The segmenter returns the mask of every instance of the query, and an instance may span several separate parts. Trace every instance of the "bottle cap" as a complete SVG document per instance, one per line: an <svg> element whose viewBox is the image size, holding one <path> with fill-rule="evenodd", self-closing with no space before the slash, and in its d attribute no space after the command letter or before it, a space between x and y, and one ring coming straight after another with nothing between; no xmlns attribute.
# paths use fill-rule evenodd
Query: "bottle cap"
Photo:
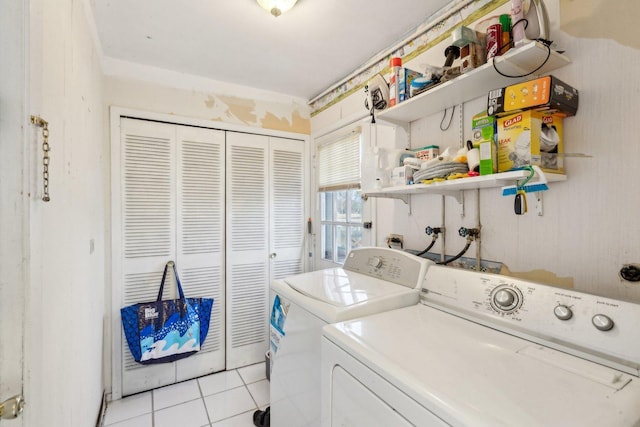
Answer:
<svg viewBox="0 0 640 427"><path fill-rule="evenodd" d="M402 58L400 57L392 57L390 60L390 67L401 66L402 66Z"/></svg>
<svg viewBox="0 0 640 427"><path fill-rule="evenodd" d="M503 33L511 30L511 19L509 14L501 14L499 18L499 22L502 28Z"/></svg>

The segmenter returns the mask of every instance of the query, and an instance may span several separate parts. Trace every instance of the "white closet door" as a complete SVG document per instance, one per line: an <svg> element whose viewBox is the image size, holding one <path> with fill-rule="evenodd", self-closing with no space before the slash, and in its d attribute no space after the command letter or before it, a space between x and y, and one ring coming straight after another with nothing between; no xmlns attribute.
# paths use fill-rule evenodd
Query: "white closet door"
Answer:
<svg viewBox="0 0 640 427"><path fill-rule="evenodd" d="M194 355L176 362L176 380L181 381L225 369L225 299L224 284L225 210L224 206L225 198L225 132L217 130L177 126L177 167L178 171L177 208L177 264L184 292L187 297L201 297L214 298L214 302L208 334L200 351Z"/></svg>
<svg viewBox="0 0 640 427"><path fill-rule="evenodd" d="M114 384L121 383L123 396L219 371L225 369L225 315L224 269L225 133L221 131L122 118L121 123L120 153L120 181L113 194L114 212L114 314L120 319L118 308L136 303L156 300L163 269L167 261L175 260L186 297L214 297L214 302L208 335L199 353L176 362L153 365L140 365L132 359L120 323L114 333L120 332L119 360L114 363L114 375L122 376ZM178 298L173 274L164 289L163 299Z"/></svg>
<svg viewBox="0 0 640 427"><path fill-rule="evenodd" d="M270 166L269 170L270 196L270 232L271 274L270 281L304 272L303 271L304 247L304 239L306 227L306 220L304 216L304 147L304 141L270 137Z"/></svg>
<svg viewBox="0 0 640 427"><path fill-rule="evenodd" d="M267 189L268 173L268 137L232 132L227 132L227 204L226 217L227 221L226 272L227 302L226 369L232 369L265 360L263 355L268 348L268 330L266 318L269 289L269 205Z"/></svg>
<svg viewBox="0 0 640 427"><path fill-rule="evenodd" d="M114 242L114 292L120 296L115 299L114 316L120 320L119 308L136 303L156 300L163 269L166 262L176 258L175 209L176 178L174 157L175 147L175 126L122 118L121 122L120 159L111 159L115 162L120 161L120 185L114 189ZM121 369L113 375L121 374L122 394L127 395L175 382L175 364L151 365L143 366L133 360L121 326L112 332L120 336L120 355ZM172 280L165 285L163 298L172 298L175 294L175 286Z"/></svg>

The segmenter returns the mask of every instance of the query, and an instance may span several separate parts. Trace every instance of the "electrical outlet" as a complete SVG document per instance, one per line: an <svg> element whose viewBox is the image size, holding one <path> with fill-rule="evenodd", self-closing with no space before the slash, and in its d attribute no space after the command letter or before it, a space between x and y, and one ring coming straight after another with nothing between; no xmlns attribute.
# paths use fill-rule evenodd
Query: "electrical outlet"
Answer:
<svg viewBox="0 0 640 427"><path fill-rule="evenodd" d="M403 236L404 235L398 234L390 234L388 237L387 242L389 247L399 249L397 248L401 249L404 247Z"/></svg>

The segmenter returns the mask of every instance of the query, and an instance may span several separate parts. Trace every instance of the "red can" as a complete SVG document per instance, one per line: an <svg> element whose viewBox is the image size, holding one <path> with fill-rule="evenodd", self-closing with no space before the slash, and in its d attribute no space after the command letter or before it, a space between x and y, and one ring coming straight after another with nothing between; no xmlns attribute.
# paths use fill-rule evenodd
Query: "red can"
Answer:
<svg viewBox="0 0 640 427"><path fill-rule="evenodd" d="M500 23L491 25L487 29L486 39L487 43L487 59L491 58L495 56L499 55L502 46L502 31Z"/></svg>

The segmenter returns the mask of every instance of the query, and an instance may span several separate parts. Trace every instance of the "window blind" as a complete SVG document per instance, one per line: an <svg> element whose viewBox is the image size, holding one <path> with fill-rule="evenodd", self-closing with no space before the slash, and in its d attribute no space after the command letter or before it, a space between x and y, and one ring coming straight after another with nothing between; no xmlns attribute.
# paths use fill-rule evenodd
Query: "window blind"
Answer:
<svg viewBox="0 0 640 427"><path fill-rule="evenodd" d="M334 191L348 189L360 188L360 142L361 130L358 128L350 132L318 146L318 191Z"/></svg>

